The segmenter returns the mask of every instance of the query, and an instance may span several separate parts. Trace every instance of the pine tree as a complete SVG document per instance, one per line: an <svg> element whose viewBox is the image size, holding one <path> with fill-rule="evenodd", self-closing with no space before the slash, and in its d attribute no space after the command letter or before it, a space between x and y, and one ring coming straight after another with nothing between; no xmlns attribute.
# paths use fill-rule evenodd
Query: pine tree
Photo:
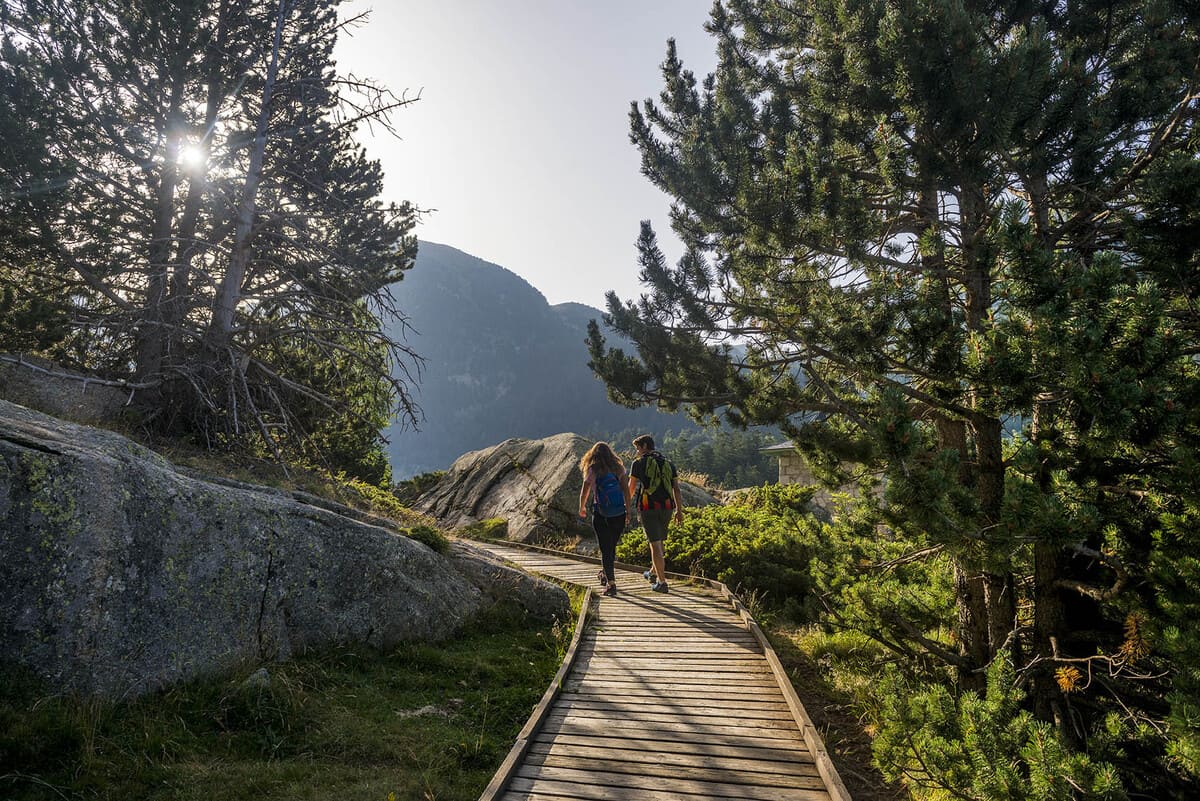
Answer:
<svg viewBox="0 0 1200 801"><path fill-rule="evenodd" d="M383 398L410 418L416 411L403 376L414 365L414 353L384 333L382 318L399 315L388 290L414 262L413 208L380 203L382 172L353 140L354 128L367 118L389 127L388 113L408 102L371 83L337 75L331 53L340 28L335 0L175 0L171 2L29 2L4 3L5 49L0 72L13 87L21 77L54 89L39 97L12 91L13 141L41 148L63 176L52 193L61 213L38 216L30 226L39 258L21 258L17 237L0 237L0 261L13 277L0 276L7 292L23 284L46 288L37 298L70 315L71 329L44 355L133 384L144 423L155 431L218 445L274 452L311 453L313 443L303 439L331 423L380 449L376 410L364 415L357 397ZM338 363L340 381L321 381L327 363ZM44 116L56 121L52 136L36 122Z"/></svg>
<svg viewBox="0 0 1200 801"><path fill-rule="evenodd" d="M634 305L610 296L606 322L637 345L636 356L607 348L597 326L591 329L592 365L618 401L722 412L735 423L778 424L818 461L834 457L875 466L885 475L890 522L953 561L957 601L956 654L920 637L915 642L957 669L959 687L986 694L985 668L1004 652L1014 657L1033 712L1070 744L1124 702L1151 716L1158 688L1144 647L1156 613L1145 580L1161 515L1188 507L1194 490L1163 467L1167 455L1186 466L1194 457L1197 428L1186 403L1196 392L1194 308L1196 260L1131 236L1150 215L1168 163L1196 158L1198 19L1185 3L788 2L732 0L715 4L709 28L717 40L719 67L699 82L668 45L661 100L633 106L630 124L646 176L675 199L671 223L688 252L669 268L647 223L638 240L646 296ZM1097 653L1113 680L1084 686L1066 679L1097 665Z"/></svg>

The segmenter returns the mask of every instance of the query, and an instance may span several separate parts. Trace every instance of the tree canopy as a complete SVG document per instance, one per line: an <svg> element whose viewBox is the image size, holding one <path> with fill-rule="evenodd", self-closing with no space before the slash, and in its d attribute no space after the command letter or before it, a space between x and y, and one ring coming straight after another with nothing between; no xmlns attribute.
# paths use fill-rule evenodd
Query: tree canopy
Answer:
<svg viewBox="0 0 1200 801"><path fill-rule="evenodd" d="M668 265L647 222L637 240L646 293L634 303L610 295L606 323L635 343L635 353L609 348L596 325L589 332L593 366L617 401L722 414L736 424L779 424L819 468L865 464L884 481L886 522L952 565L957 620L949 636L922 628L878 597L874 631L909 660L952 668L957 691L992 697L999 662L1010 662L1035 720L1047 722L1067 748L1078 748L1112 717L1162 734L1127 741L1127 786L1164 792L1200 768L1196 642L1198 486L1194 478L1200 431L1199 315L1200 140L1197 131L1200 24L1194 4L1169 2L1048 3L731 0L715 4L709 25L720 57L715 73L697 80L668 44L662 96L632 106L631 131L646 176L673 198L671 224L687 250L676 266Z"/></svg>
<svg viewBox="0 0 1200 801"><path fill-rule="evenodd" d="M146 429L217 447L251 447L277 455L330 456L329 443L353 430L360 457L343 448L340 465L378 481L386 476L377 436L396 406L411 417L415 411L404 377L415 365L414 353L382 330L381 317L398 314L388 290L412 263L416 247L412 206L381 203L382 172L352 137L364 120L389 126L389 112L409 102L368 81L337 73L332 57L333 44L344 29L336 0L201 0L145 1L6 0L0 7L0 129L5 134L0 156L0 305L21 322L0 334L0 350L31 351L127 384Z"/></svg>

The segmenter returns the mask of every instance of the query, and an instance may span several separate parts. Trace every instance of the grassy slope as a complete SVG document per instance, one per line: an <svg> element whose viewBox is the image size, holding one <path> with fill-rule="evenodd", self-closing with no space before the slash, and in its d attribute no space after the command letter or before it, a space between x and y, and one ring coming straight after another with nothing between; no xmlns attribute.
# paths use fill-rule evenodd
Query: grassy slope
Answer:
<svg viewBox="0 0 1200 801"><path fill-rule="evenodd" d="M244 685L251 668L233 676L194 683L134 702L115 704L45 696L35 683L12 672L0 676L0 798L13 800L79 798L118 799L324 799L385 801L389 799L477 799L557 668L570 636L569 626L531 626L520 611L502 605L448 643L406 645L387 655L362 647L335 650L268 667L271 682L265 688Z"/></svg>

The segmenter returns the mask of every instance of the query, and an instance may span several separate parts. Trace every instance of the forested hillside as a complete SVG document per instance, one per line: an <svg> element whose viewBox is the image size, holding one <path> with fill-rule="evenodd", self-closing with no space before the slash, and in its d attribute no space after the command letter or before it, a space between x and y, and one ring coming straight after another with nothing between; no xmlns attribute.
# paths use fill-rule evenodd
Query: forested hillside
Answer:
<svg viewBox="0 0 1200 801"><path fill-rule="evenodd" d="M393 290L407 317L407 332L396 324L389 330L425 359L416 396L423 414L418 430L398 424L387 429L389 456L397 478L446 467L461 454L495 444L511 437L537 438L568 431L596 437L634 427L652 431L677 430L693 427L684 415L666 415L649 408L629 410L607 400L605 386L588 370L587 322L601 317L601 311L576 302L550 306L541 293L513 272L442 244L420 241L416 265Z"/></svg>

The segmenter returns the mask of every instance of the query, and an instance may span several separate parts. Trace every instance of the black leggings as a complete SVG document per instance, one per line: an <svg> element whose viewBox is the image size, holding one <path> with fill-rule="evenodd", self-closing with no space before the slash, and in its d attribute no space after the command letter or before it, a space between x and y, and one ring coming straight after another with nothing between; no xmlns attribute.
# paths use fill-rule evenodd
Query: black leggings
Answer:
<svg viewBox="0 0 1200 801"><path fill-rule="evenodd" d="M601 555L603 569L610 582L615 579L614 572L615 550L625 527L625 516L607 517L601 515L593 510L592 527L595 532Z"/></svg>

